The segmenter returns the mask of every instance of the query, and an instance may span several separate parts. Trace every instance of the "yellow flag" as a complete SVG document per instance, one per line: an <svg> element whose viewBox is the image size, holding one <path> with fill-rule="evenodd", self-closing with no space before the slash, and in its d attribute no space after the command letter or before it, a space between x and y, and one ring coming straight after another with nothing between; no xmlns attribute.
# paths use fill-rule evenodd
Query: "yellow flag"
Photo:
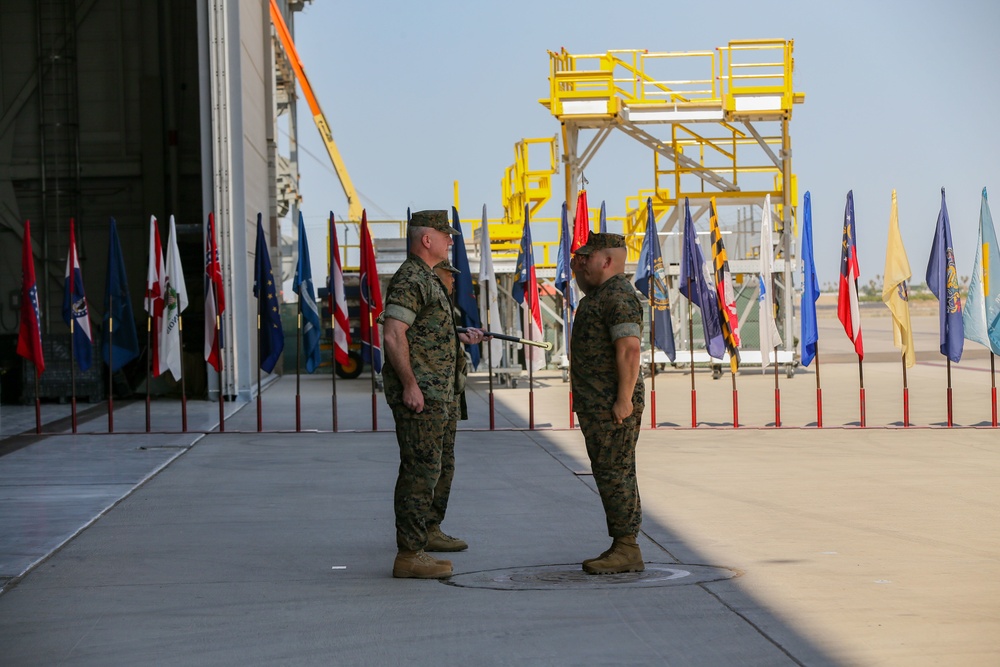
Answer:
<svg viewBox="0 0 1000 667"><path fill-rule="evenodd" d="M908 299L908 281L911 277L911 272L899 229L896 193L893 189L882 298L885 304L891 312L893 320L894 346L901 351L906 368L915 365L915 355Z"/></svg>

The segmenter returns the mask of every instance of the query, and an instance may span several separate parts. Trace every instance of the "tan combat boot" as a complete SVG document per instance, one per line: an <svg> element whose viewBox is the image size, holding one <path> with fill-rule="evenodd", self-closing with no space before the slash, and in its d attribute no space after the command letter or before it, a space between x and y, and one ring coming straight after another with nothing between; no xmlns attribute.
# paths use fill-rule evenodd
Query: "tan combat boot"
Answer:
<svg viewBox="0 0 1000 667"><path fill-rule="evenodd" d="M399 578L437 579L450 577L453 572L451 561L434 559L423 551L406 551L400 550L396 556L393 568L392 577Z"/></svg>
<svg viewBox="0 0 1000 667"><path fill-rule="evenodd" d="M615 574L629 572L639 572L644 570L642 555L635 536L615 538L608 552L596 559L583 562L583 570L589 574Z"/></svg>
<svg viewBox="0 0 1000 667"><path fill-rule="evenodd" d="M468 548L468 544L463 540L448 535L443 533L438 525L428 526L428 542L424 550L434 552L453 552L462 551Z"/></svg>

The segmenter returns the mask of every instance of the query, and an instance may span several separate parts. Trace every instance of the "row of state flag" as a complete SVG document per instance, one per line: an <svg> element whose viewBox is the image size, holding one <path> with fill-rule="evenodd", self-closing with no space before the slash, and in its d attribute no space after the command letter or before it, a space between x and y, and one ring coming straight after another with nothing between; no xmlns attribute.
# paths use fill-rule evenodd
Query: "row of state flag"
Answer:
<svg viewBox="0 0 1000 667"><path fill-rule="evenodd" d="M149 371L154 378L168 372L178 381L183 377L181 346L181 315L190 303L178 249L174 216L170 216L168 241L164 253L158 220L152 215L149 224L149 253L143 305L149 320ZM112 371L117 371L141 354L116 221L112 218L109 225L109 245L103 326L102 357ZM284 347L277 292L261 218L258 213L253 292L260 301L260 367L271 373ZM82 372L92 367L93 333L75 237L75 220L70 221L62 316L71 331L72 357ZM205 242L205 311L204 360L216 370L221 372L224 346L222 317L227 305L213 213L209 214ZM22 255L22 298L17 353L33 363L37 377L46 370L42 345L40 307L32 247L30 221L25 222ZM307 238L300 214L298 262L292 288L299 296L303 314L306 370L311 373L319 366L321 323L313 284ZM332 213L330 217L330 270L328 276L329 308L334 318L336 361L347 365L350 339L342 266ZM377 318L382 306L370 237L365 220L363 238L369 244L362 257L363 272L373 278L363 291L363 316ZM372 343L377 371L381 365L381 349L376 329ZM371 358L371 352L366 350L365 359Z"/></svg>

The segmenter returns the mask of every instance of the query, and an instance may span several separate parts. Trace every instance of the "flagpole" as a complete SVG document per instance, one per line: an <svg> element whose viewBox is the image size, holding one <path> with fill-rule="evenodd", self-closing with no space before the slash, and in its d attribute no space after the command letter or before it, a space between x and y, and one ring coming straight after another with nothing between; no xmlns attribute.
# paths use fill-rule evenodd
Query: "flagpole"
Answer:
<svg viewBox="0 0 1000 667"><path fill-rule="evenodd" d="M903 422L904 428L909 427L909 413L908 390L906 363L906 359L905 350L901 354L903 388Z"/></svg>
<svg viewBox="0 0 1000 667"><path fill-rule="evenodd" d="M330 228L328 235L328 252L329 260L330 292L328 296L330 303L331 331L332 391L331 397L332 407L332 427L334 432L338 431L337 391L336 380L337 371L336 318L336 304L335 285L333 269L337 260L334 256L333 243L333 236L335 232L333 216L331 211Z"/></svg>
<svg viewBox="0 0 1000 667"><path fill-rule="evenodd" d="M951 358L947 356L947 425L950 429L953 425L953 398L952 389L951 366Z"/></svg>
<svg viewBox="0 0 1000 667"><path fill-rule="evenodd" d="M995 375L995 354L991 351L990 359L991 363L991 382L992 404L992 427L996 428L998 425L997 398Z"/></svg>
<svg viewBox="0 0 1000 667"><path fill-rule="evenodd" d="M775 408L775 428L781 428L780 405L779 373L778 352L778 346L773 347L774 353L774 364Z"/></svg>
<svg viewBox="0 0 1000 667"><path fill-rule="evenodd" d="M147 434L151 431L151 375L152 355L150 354L151 348L151 317L147 312L147 343L146 386L145 413L145 425Z"/></svg>
<svg viewBox="0 0 1000 667"><path fill-rule="evenodd" d="M865 390L863 380L863 363L862 358L859 354L858 360L859 366L860 398L860 425L862 428L866 427L866 415L865 394Z"/></svg>
<svg viewBox="0 0 1000 667"><path fill-rule="evenodd" d="M822 398L822 392L820 378L820 361L818 340L815 344L816 377L817 407L817 428L823 428Z"/></svg>
<svg viewBox="0 0 1000 667"><path fill-rule="evenodd" d="M223 359L221 344L218 350L218 359L219 367L217 373L218 377L219 391L218 408L219 406L219 432L225 432L225 419L223 383L223 377L222 373ZM221 342L221 326L220 317L217 313L216 318L216 340ZM216 301L216 312L218 312L218 302L216 292L216 288L213 281L212 291L213 297Z"/></svg>
<svg viewBox="0 0 1000 667"><path fill-rule="evenodd" d="M533 361L531 358L535 353L533 349L529 351L525 346L524 351L524 357L528 367L529 383L529 430L534 430L534 422L533 369ZM530 327L533 322L533 314L527 311L526 316L528 323L524 330L528 333L530 339Z"/></svg>
<svg viewBox="0 0 1000 667"><path fill-rule="evenodd" d="M301 295L299 295L298 303L297 322L296 345L296 395L295 399L296 421L296 432L301 432L301 416L300 393L300 376L301 358L300 360L302 325L302 302Z"/></svg>
<svg viewBox="0 0 1000 667"><path fill-rule="evenodd" d="M731 373L733 397L733 428L739 428L739 419L738 396L736 377L736 372L731 368Z"/></svg>
<svg viewBox="0 0 1000 667"><path fill-rule="evenodd" d="M36 434L41 434L42 430L41 414L40 409L40 388L38 368L36 362L33 362L35 372L34 374L35 406L36 428Z"/></svg>
<svg viewBox="0 0 1000 667"><path fill-rule="evenodd" d="M492 341L487 345L488 367L489 397L489 415L490 431L495 430L494 396L493 375ZM490 294L490 281L485 282L486 292L486 317L487 331L491 331ZM571 423L572 421L572 394L570 393Z"/></svg>
<svg viewBox="0 0 1000 667"><path fill-rule="evenodd" d="M369 345L371 369L371 385L372 391L371 396L372 418L372 432L378 431L377 418L376 381L375 376L375 355L373 321L371 308L368 308L369 334Z"/></svg>
<svg viewBox="0 0 1000 667"><path fill-rule="evenodd" d="M569 367L568 369L569 373L569 429L575 428L575 416L573 400L572 365L572 356L570 347L572 338L572 325L574 308L571 304L567 309L569 319L566 323L567 331L567 337L570 341L567 345L567 356Z"/></svg>
<svg viewBox="0 0 1000 667"><path fill-rule="evenodd" d="M653 304L653 281L652 275L648 281L648 300L650 319L650 360L651 382L651 429L657 429L656 410L656 400L655 381L656 375L655 352L655 316Z"/></svg>
<svg viewBox="0 0 1000 667"><path fill-rule="evenodd" d="M72 433L77 434L77 417L76 394L75 358L75 337L74 333L75 329L75 318L71 314L70 321L70 346L71 350L70 359L71 381L71 421Z"/></svg>
<svg viewBox="0 0 1000 667"><path fill-rule="evenodd" d="M183 371L183 330L182 317L178 311L178 344L180 356L181 372L181 396L182 418L182 432L187 432L187 415L186 394L185 375Z"/></svg>
<svg viewBox="0 0 1000 667"><path fill-rule="evenodd" d="M109 433L114 433L113 406L113 351L114 347L113 340L113 296L109 296L108 345L109 390L108 403L108 425Z"/></svg>
<svg viewBox="0 0 1000 667"><path fill-rule="evenodd" d="M690 301L690 296L692 293L692 282L690 274L688 277L688 293L689 297L688 310L689 345L690 361L691 397L691 424L692 428L697 428L697 419L696 415L697 409L697 405L694 370L693 313L692 303Z"/></svg>
<svg viewBox="0 0 1000 667"><path fill-rule="evenodd" d="M256 400L257 422L257 432L262 432L262 409L261 386L261 348L262 344L261 327L261 317L262 301L264 297L263 275L261 275L258 292L258 302L257 325L258 340L257 353L257 395ZM261 261L258 257L255 261ZM259 272L263 274L263 269Z"/></svg>

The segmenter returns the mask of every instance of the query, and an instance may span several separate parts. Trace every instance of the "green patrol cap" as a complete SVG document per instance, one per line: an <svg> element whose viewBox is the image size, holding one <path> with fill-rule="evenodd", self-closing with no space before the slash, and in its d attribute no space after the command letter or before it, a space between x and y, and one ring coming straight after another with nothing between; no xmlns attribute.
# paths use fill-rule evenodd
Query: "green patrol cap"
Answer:
<svg viewBox="0 0 1000 667"><path fill-rule="evenodd" d="M432 268L437 269L442 269L450 272L454 274L459 274L462 272L453 266L448 260L443 260L437 264Z"/></svg>
<svg viewBox="0 0 1000 667"><path fill-rule="evenodd" d="M425 210L412 213L409 223L410 227L428 227L446 233L460 236L461 232L450 225L448 218L448 212L444 210Z"/></svg>
<svg viewBox="0 0 1000 667"><path fill-rule="evenodd" d="M619 248L625 248L625 241L623 235L611 233L597 233L591 232L585 245L577 249L576 254L584 255L588 255L599 250Z"/></svg>

